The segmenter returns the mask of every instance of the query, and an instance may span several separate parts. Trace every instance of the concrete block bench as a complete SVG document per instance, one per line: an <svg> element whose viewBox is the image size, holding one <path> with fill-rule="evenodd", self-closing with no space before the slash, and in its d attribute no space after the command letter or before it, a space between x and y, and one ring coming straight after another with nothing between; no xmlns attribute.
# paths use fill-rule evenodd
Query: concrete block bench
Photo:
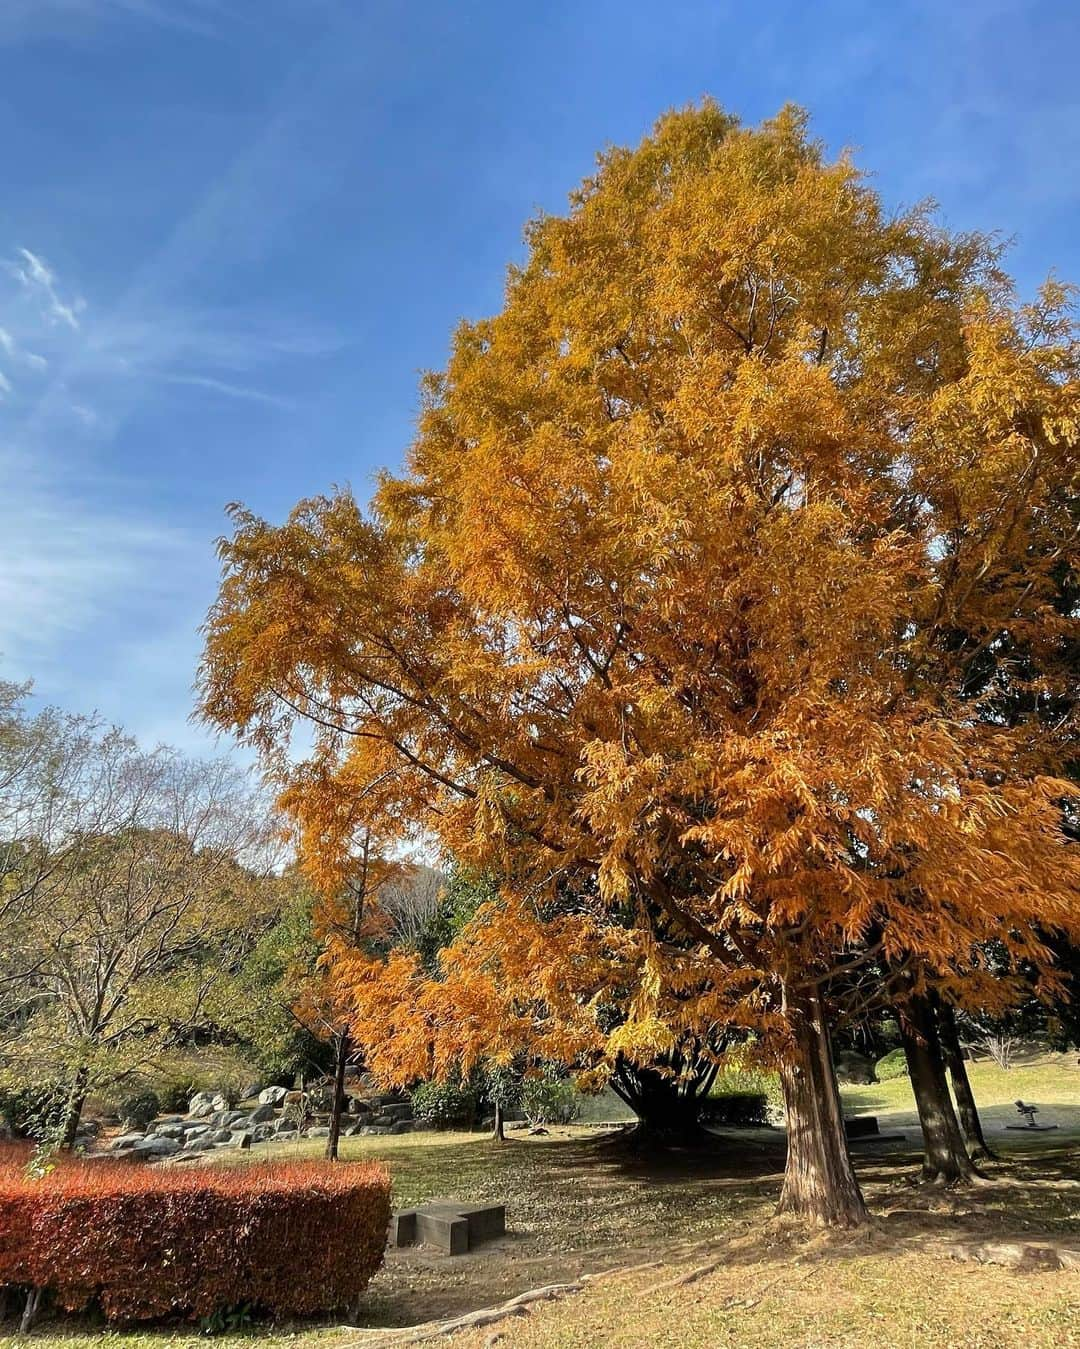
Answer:
<svg viewBox="0 0 1080 1349"><path fill-rule="evenodd" d="M849 1143L854 1143L872 1141L878 1142L899 1141L905 1138L904 1133L882 1134L879 1128L879 1122L877 1116L850 1116L844 1119L844 1124L846 1136Z"/></svg>
<svg viewBox="0 0 1080 1349"><path fill-rule="evenodd" d="M391 1221L390 1246L403 1247L418 1244L430 1245L451 1255L466 1253L475 1244L505 1234L505 1205L464 1205L451 1201L440 1200L394 1214Z"/></svg>

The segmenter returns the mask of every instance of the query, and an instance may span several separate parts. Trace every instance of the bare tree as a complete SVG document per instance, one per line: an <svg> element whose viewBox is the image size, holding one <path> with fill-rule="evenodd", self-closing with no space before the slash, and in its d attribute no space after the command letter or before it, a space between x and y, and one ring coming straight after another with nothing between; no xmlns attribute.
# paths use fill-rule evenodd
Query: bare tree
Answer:
<svg viewBox="0 0 1080 1349"><path fill-rule="evenodd" d="M399 875L384 887L380 895L380 907L388 920L393 946L416 949L436 916L445 885L445 879L442 873L424 864L404 865Z"/></svg>
<svg viewBox="0 0 1080 1349"><path fill-rule="evenodd" d="M275 834L269 814L247 775L228 762L193 762L164 747L146 753L118 730L102 728L90 719L47 713L33 719L9 717L0 794L0 852L3 886L0 908L0 1024L5 1032L0 1053L0 1075L11 1084L63 1083L66 1091L61 1143L72 1145L88 1091L136 1072L181 1038L197 1022L209 991L228 970L231 946L270 896L257 882L272 863Z"/></svg>

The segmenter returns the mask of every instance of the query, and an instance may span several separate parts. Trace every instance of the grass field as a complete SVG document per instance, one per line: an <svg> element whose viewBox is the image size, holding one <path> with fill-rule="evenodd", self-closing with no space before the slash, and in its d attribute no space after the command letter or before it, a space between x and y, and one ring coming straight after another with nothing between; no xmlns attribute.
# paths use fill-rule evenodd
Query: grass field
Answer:
<svg viewBox="0 0 1080 1349"><path fill-rule="evenodd" d="M562 1129L536 1140L514 1133L502 1147L472 1133L346 1139L345 1159L379 1157L390 1167L397 1207L441 1196L507 1201L510 1231L506 1239L454 1260L422 1249L391 1252L367 1294L358 1328L304 1326L220 1337L220 1349L292 1344L373 1349L400 1343L405 1327L498 1304L526 1289L590 1277L581 1291L483 1331L460 1333L451 1341L463 1349L600 1346L877 1346L889 1349L1080 1346L1080 1272L1025 1272L953 1259L959 1240L1052 1237L1080 1248L1080 1071L1073 1055L1017 1065L1010 1073L982 1064L972 1067L972 1082L1002 1160L988 1167L988 1184L956 1195L918 1186L918 1140L908 1080L843 1090L848 1113L877 1113L885 1130L907 1129L906 1142L857 1152L856 1164L875 1219L856 1235L811 1237L771 1218L783 1165L782 1134L772 1130L724 1134L713 1154L642 1162L588 1127ZM26 1343L47 1349L161 1349L200 1342L196 1333L174 1330L126 1335L45 1321ZM1004 1130L1014 1119L1017 1096L1041 1106L1041 1118L1067 1127L1032 1136ZM280 1155L317 1153L318 1143L281 1145ZM222 1154L222 1159L243 1165L247 1155Z"/></svg>
<svg viewBox="0 0 1080 1349"><path fill-rule="evenodd" d="M1022 1123L1015 1106L1017 1098L1039 1106L1039 1123L1056 1124L1064 1131L1080 1133L1080 1055L1074 1053L1037 1056L1017 1063L1008 1071L1003 1071L990 1061L968 1064L968 1073L985 1128L998 1132L1006 1126ZM886 1118L891 1127L917 1127L918 1119L909 1079L905 1076L882 1083L841 1089L846 1113L874 1113Z"/></svg>

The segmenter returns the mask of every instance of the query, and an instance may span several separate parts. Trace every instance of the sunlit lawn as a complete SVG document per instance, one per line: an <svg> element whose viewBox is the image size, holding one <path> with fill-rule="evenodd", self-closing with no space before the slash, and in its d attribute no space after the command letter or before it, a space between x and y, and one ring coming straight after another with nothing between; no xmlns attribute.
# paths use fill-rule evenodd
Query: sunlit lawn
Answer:
<svg viewBox="0 0 1080 1349"><path fill-rule="evenodd" d="M984 1125L995 1131L1023 1122L1014 1103L1019 1099L1039 1106L1038 1123L1058 1124L1059 1131L1080 1132L1080 1068L1077 1051L1067 1054L1044 1055L1016 1063L1006 1072L989 1060L968 1064L968 1073ZM868 1086L843 1087L842 1096L846 1113L874 1113L882 1117L882 1122L894 1128L917 1127L918 1119L909 1078L904 1077ZM1015 1141L1016 1133L1010 1133L1010 1139Z"/></svg>
<svg viewBox="0 0 1080 1349"><path fill-rule="evenodd" d="M507 1202L510 1233L505 1241L452 1260L425 1250L393 1251L365 1297L361 1331L306 1326L217 1339L223 1348L290 1335L292 1343L378 1345L378 1331L494 1305L528 1288L648 1263L653 1267L608 1277L570 1298L504 1324L502 1346L752 1346L1024 1346L1029 1349L1080 1343L1080 1273L1027 1274L948 1259L950 1245L958 1236L1053 1235L1080 1245L1080 1172L1075 1141L1080 1128L1080 1071L1073 1056L1057 1056L1002 1072L992 1064L973 1065L971 1079L1003 1161L990 1167L990 1185L957 1197L917 1187L918 1133L908 1079L843 1090L848 1113L878 1113L884 1129L905 1128L907 1143L857 1154L857 1165L876 1219L870 1229L850 1239L805 1239L769 1222L782 1168L782 1134L763 1130L726 1134L713 1155L641 1161L584 1126L532 1140L517 1131L504 1146L476 1134L446 1133L345 1139L344 1159L381 1158L391 1170L395 1207L438 1197ZM70 1349L161 1349L200 1342L194 1330L109 1334L82 1325L62 1334L46 1321L29 1343ZM1032 1137L1002 1129L1014 1119L1017 1096L1041 1106L1041 1119L1071 1127ZM279 1144L250 1154L219 1154L220 1164L245 1164L260 1157L318 1155L321 1142ZM724 1264L683 1287L662 1286L719 1257ZM490 1343L488 1332L454 1340L471 1349Z"/></svg>

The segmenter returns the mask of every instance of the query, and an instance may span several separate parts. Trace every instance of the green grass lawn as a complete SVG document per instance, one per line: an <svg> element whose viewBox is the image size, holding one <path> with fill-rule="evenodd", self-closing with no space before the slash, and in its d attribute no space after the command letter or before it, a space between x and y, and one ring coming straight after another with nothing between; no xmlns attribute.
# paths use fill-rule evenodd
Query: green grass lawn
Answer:
<svg viewBox="0 0 1080 1349"><path fill-rule="evenodd" d="M1016 1110L1015 1101L1019 1099L1039 1106L1038 1123L1058 1124L1060 1132L1080 1133L1080 1065L1077 1052L1067 1054L1041 1055L1017 1063L1006 1072L990 1061L968 1063L968 1073L984 1125L997 1135L1008 1125L1023 1123ZM917 1127L918 1117L909 1079L906 1075L890 1081L864 1086L844 1086L841 1091L845 1114L878 1114L884 1123L894 1128Z"/></svg>

